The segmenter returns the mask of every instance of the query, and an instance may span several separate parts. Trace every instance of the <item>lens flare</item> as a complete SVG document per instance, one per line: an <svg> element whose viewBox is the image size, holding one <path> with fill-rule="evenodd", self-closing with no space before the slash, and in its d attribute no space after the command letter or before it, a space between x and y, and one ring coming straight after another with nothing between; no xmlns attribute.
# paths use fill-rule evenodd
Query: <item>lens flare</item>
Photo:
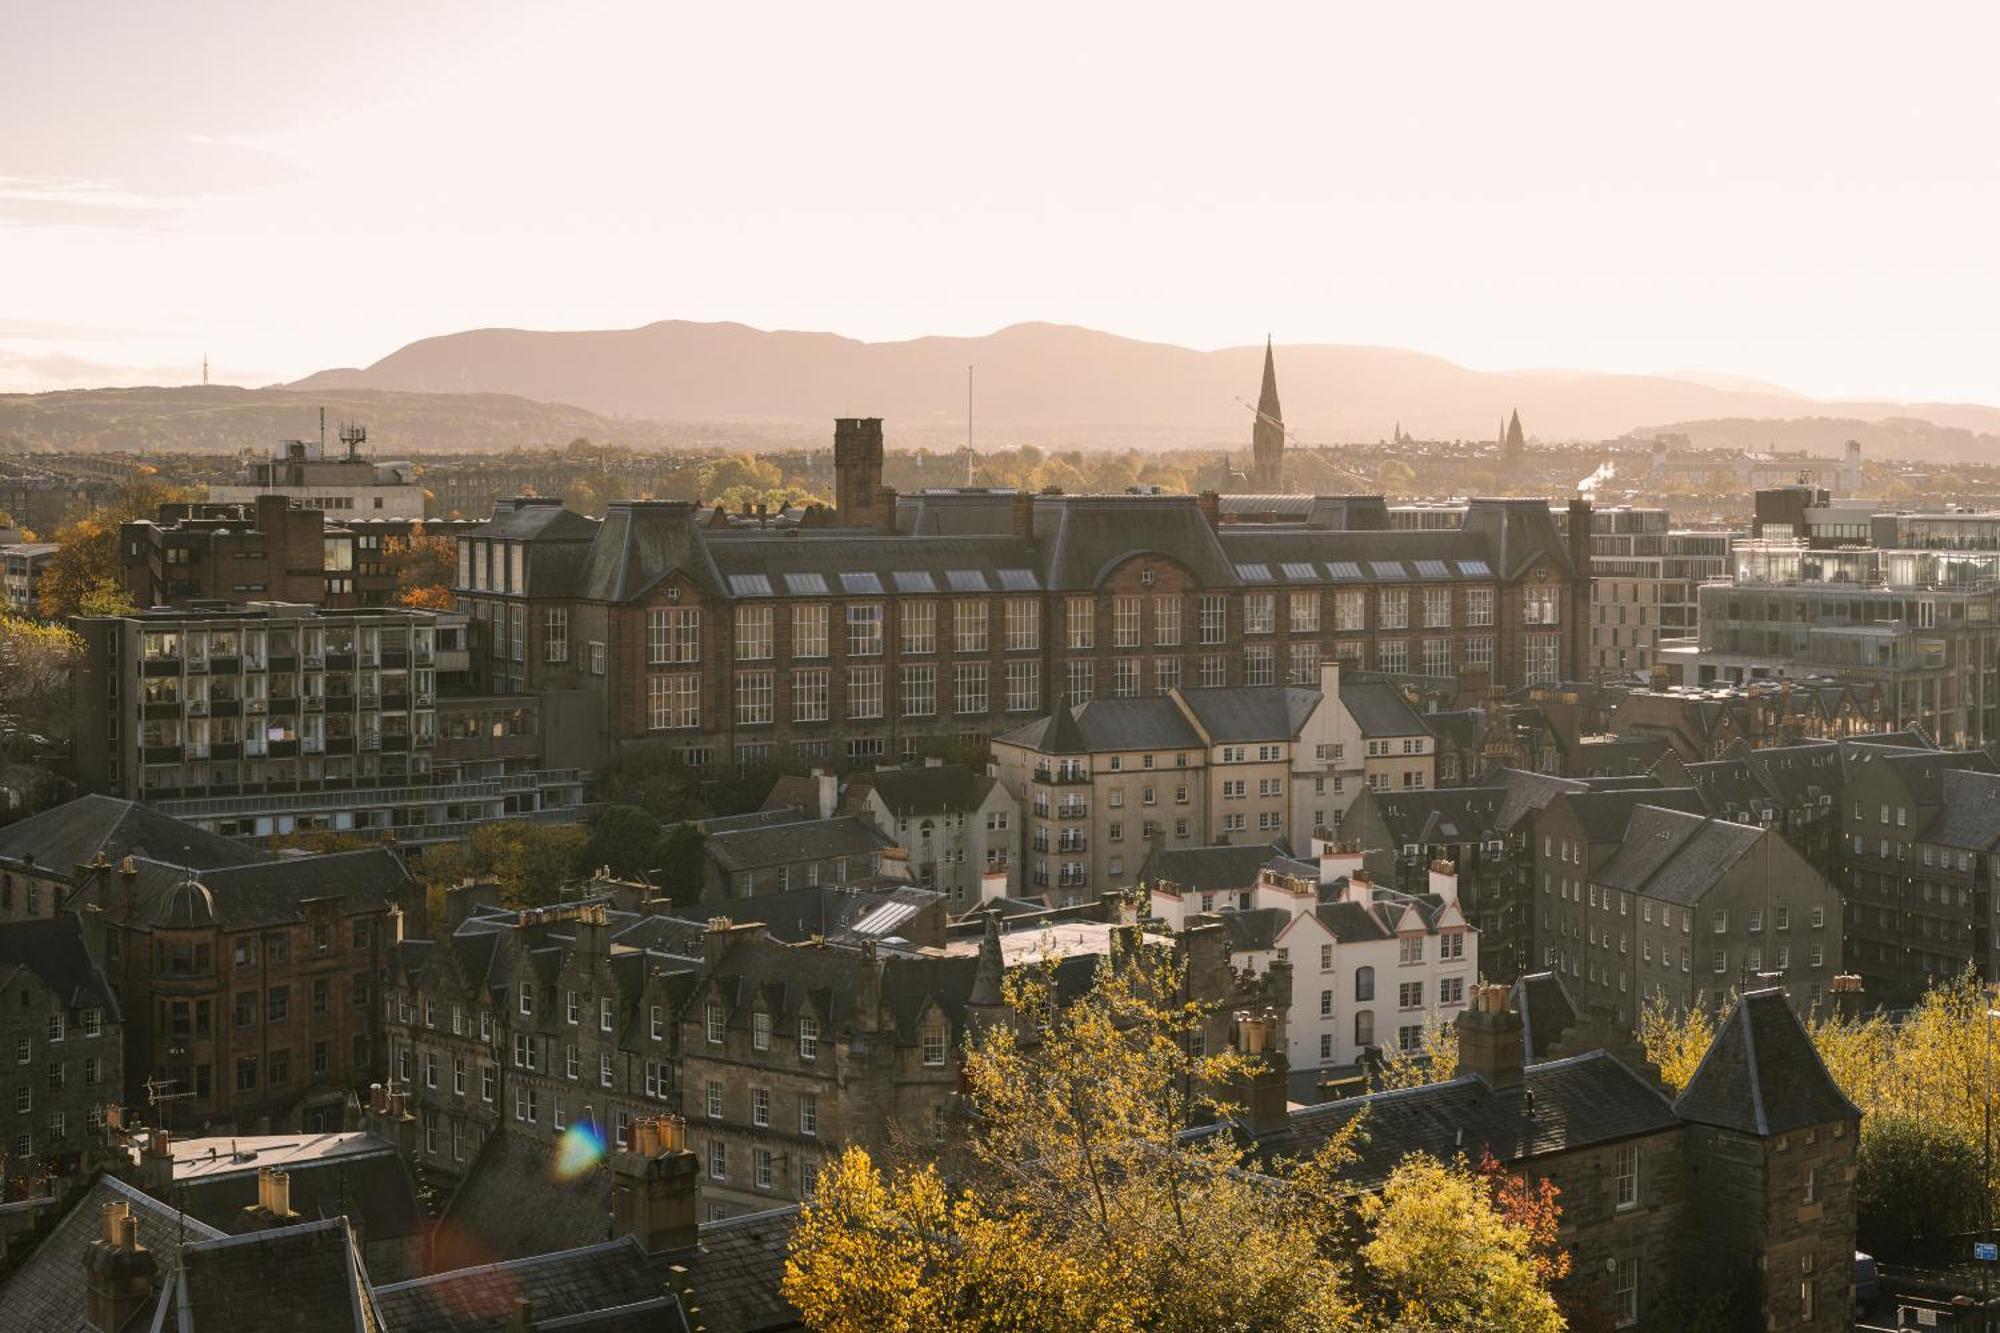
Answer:
<svg viewBox="0 0 2000 1333"><path fill-rule="evenodd" d="M553 1178L562 1181L573 1181L583 1178L604 1161L606 1154L604 1141L600 1131L589 1122L579 1121L566 1129L558 1141L551 1167Z"/></svg>

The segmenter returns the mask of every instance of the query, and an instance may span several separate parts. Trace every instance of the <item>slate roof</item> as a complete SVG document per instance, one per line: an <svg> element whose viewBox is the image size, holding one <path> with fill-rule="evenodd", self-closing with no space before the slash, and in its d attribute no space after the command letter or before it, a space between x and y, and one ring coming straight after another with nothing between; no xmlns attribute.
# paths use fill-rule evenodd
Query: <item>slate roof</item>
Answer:
<svg viewBox="0 0 2000 1333"><path fill-rule="evenodd" d="M1464 751L1477 749L1484 739L1487 723L1486 711L1482 709L1464 709L1421 714L1425 726L1438 741L1440 749Z"/></svg>
<svg viewBox="0 0 2000 1333"><path fill-rule="evenodd" d="M1523 975L1513 984L1510 1004L1521 1019L1523 1027L1524 1060L1531 1064L1545 1059L1549 1051L1576 1021L1580 1012L1561 975L1553 971Z"/></svg>
<svg viewBox="0 0 2000 1333"><path fill-rule="evenodd" d="M963 765L939 765L927 767L896 768L855 775L849 779L851 792L864 787L874 792L893 817L966 812L979 809L997 784L994 779Z"/></svg>
<svg viewBox="0 0 2000 1333"><path fill-rule="evenodd" d="M1953 769L1942 774L1939 810L1919 836L1923 842L1954 848L1990 851L2000 846L2000 774Z"/></svg>
<svg viewBox="0 0 2000 1333"><path fill-rule="evenodd" d="M1589 843L1612 844L1625 840L1635 807L1644 805L1705 815L1706 806L1694 788L1667 788L1645 787L1610 790L1593 790L1566 794L1559 799L1565 801Z"/></svg>
<svg viewBox="0 0 2000 1333"><path fill-rule="evenodd" d="M705 1333L774 1333L800 1327L796 1311L783 1298L780 1291L786 1254L800 1209L793 1206L703 1224L700 1228L700 1253L681 1252L671 1257L689 1270L694 1285L693 1304Z"/></svg>
<svg viewBox="0 0 2000 1333"><path fill-rule="evenodd" d="M1772 988L1742 994L1674 1106L1681 1119L1766 1137L1842 1120L1858 1120L1861 1114L1835 1084L1782 989Z"/></svg>
<svg viewBox="0 0 2000 1333"><path fill-rule="evenodd" d="M599 521L566 508L559 499L539 497L511 497L496 501L491 519L463 534L475 538L538 542L590 542L597 532ZM538 559L543 553L539 546L533 555Z"/></svg>
<svg viewBox="0 0 2000 1333"><path fill-rule="evenodd" d="M946 901L943 893L905 884L894 888L871 889L823 885L731 898L727 904L729 916L734 922L764 924L772 938L794 944L818 935L831 942L868 938L881 939L906 934L900 927L918 914ZM678 925L694 926L705 934L706 923L674 922ZM681 950L698 956L702 947L697 940L692 950Z"/></svg>
<svg viewBox="0 0 2000 1333"><path fill-rule="evenodd" d="M1485 786L1418 790L1405 792L1366 791L1359 798L1368 801L1396 846L1455 844L1499 838L1508 831L1501 818L1509 794L1505 788Z"/></svg>
<svg viewBox="0 0 2000 1333"><path fill-rule="evenodd" d="M557 1139L544 1129L515 1130L504 1123L489 1134L439 1222L432 1261L441 1270L481 1261L522 1259L604 1240L610 1236L610 1184L604 1172L594 1172L577 1181L558 1181L550 1171ZM581 1105L571 1108L580 1120Z"/></svg>
<svg viewBox="0 0 2000 1333"><path fill-rule="evenodd" d="M1388 737L1426 735L1428 730L1422 718L1410 705L1400 689L1387 681L1342 681L1339 698L1365 737Z"/></svg>
<svg viewBox="0 0 2000 1333"><path fill-rule="evenodd" d="M866 819L851 815L839 815L828 819L806 818L708 834L704 852L724 869L733 871L802 863L843 856L859 856L879 852L895 844Z"/></svg>
<svg viewBox="0 0 2000 1333"><path fill-rule="evenodd" d="M557 1322L569 1317L615 1311L660 1298L668 1285L667 1261L647 1253L635 1238L627 1237L505 1261L441 1272L416 1280L377 1287L376 1296L390 1333L502 1333L509 1325L517 1298L531 1301L537 1327L570 1327ZM660 1313L661 1322L647 1326L667 1330L678 1328L678 1302L673 1313Z"/></svg>
<svg viewBox="0 0 2000 1333"><path fill-rule="evenodd" d="M385 1333L347 1220L336 1218L199 1242L180 1249L181 1268L175 1280L162 1291L160 1304L167 1312L166 1327L178 1327L185 1333ZM282 1281L282 1299L274 1299L273 1278Z"/></svg>
<svg viewBox="0 0 2000 1333"><path fill-rule="evenodd" d="M1186 689L1180 692L1183 700L1213 744L1286 740L1297 735L1323 697L1317 688L1293 686L1251 686Z"/></svg>
<svg viewBox="0 0 2000 1333"><path fill-rule="evenodd" d="M113 1021L118 1021L119 1007L114 990L88 950L80 917L66 913L50 919L16 921L0 926L0 986L11 980L17 969L25 969L37 977L66 1008L102 1007Z"/></svg>
<svg viewBox="0 0 2000 1333"><path fill-rule="evenodd" d="M1696 903L1768 833L1759 827L1648 805L1637 805L1617 851L1592 875L1598 883L1628 892L1683 905Z"/></svg>
<svg viewBox="0 0 2000 1333"><path fill-rule="evenodd" d="M647 501L613 503L598 527L579 574L579 594L587 600L617 603L641 599L672 572L684 574L705 596L722 596L725 586L712 555L713 548L697 529L698 510L688 502Z"/></svg>
<svg viewBox="0 0 2000 1333"><path fill-rule="evenodd" d="M0 828L0 859L33 863L47 871L68 879L101 852L115 865L129 854L202 870L271 861L269 854L170 817L138 803L102 795L88 795Z"/></svg>
<svg viewBox="0 0 2000 1333"><path fill-rule="evenodd" d="M1224 928L1231 953L1268 950L1274 947L1278 933L1291 922L1293 914L1285 908L1273 907L1242 911L1221 912L1214 914Z"/></svg>
<svg viewBox="0 0 2000 1333"><path fill-rule="evenodd" d="M1140 871L1141 879L1149 883L1167 881L1194 893L1248 889L1256 883L1261 870L1282 854L1275 844L1243 844L1178 848L1156 846L1149 853Z"/></svg>
<svg viewBox="0 0 2000 1333"><path fill-rule="evenodd" d="M102 1235L102 1206L115 1202L127 1202L138 1222L139 1243L153 1253L163 1272L170 1267L182 1243L218 1239L224 1233L194 1218L183 1219L175 1209L110 1176L99 1176L77 1204L62 1217L0 1288L0 1324L9 1329L67 1333L84 1328L83 1258L88 1246Z"/></svg>
<svg viewBox="0 0 2000 1333"><path fill-rule="evenodd" d="M397 854L387 847L304 857L287 857L255 864L198 871L195 883L204 893L193 896L188 891L189 880L182 866L138 859L133 911L140 920L185 924L192 903L197 914L205 910L223 930L252 929L302 920L306 900L338 899L344 916L380 912L409 892L415 882ZM116 873L90 884L84 891L108 911L123 912L123 888Z"/></svg>
<svg viewBox="0 0 2000 1333"><path fill-rule="evenodd" d="M1034 507L1034 533L1044 587L1054 590L1094 591L1115 565L1147 551L1164 556L1187 568L1198 585L1213 590L1240 584L1233 563L1193 496L1096 496L1038 498Z"/></svg>
<svg viewBox="0 0 2000 1333"><path fill-rule="evenodd" d="M1061 706L1051 715L996 736L996 740L1051 754L1144 750L1201 750L1204 742L1172 699L1163 695L1134 698L1100 698L1071 707Z"/></svg>
<svg viewBox="0 0 2000 1333"><path fill-rule="evenodd" d="M1496 1089L1469 1072L1443 1083L1373 1094L1294 1110L1284 1127L1254 1138L1255 1151L1263 1161L1311 1155L1327 1137L1358 1116L1368 1113L1357 1161L1348 1173L1357 1184L1372 1187L1382 1183L1406 1154L1422 1151L1447 1162L1461 1151L1476 1162L1486 1150L1503 1164L1513 1164L1677 1128L1676 1112L1661 1093L1605 1051L1526 1066L1520 1087Z"/></svg>

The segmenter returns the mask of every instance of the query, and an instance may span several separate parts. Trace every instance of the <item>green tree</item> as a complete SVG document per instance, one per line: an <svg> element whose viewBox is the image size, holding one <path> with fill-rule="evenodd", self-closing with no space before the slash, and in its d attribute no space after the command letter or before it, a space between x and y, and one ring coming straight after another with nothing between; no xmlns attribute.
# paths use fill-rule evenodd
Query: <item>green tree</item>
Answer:
<svg viewBox="0 0 2000 1333"><path fill-rule="evenodd" d="M591 823L583 855L589 868L607 867L616 875L629 878L642 878L659 867L664 843L659 820L645 810L631 805L615 804L604 807Z"/></svg>
<svg viewBox="0 0 2000 1333"><path fill-rule="evenodd" d="M1890 1113L1866 1121L1858 1152L1856 1188L1859 1245L1877 1257L1892 1262L1927 1260L1952 1253L1964 1235L1980 1225L1981 1141L1957 1128L1931 1119Z"/></svg>
<svg viewBox="0 0 2000 1333"><path fill-rule="evenodd" d="M66 628L38 623L10 614L0 616L0 716L23 732L66 738L72 734L69 684L84 649L81 638Z"/></svg>
<svg viewBox="0 0 2000 1333"><path fill-rule="evenodd" d="M566 897L588 871L584 851L588 835L580 825L538 825L520 820L479 824L465 840L425 848L420 866L426 885L443 888L468 880L492 881L500 885L502 902L511 907L542 906Z"/></svg>

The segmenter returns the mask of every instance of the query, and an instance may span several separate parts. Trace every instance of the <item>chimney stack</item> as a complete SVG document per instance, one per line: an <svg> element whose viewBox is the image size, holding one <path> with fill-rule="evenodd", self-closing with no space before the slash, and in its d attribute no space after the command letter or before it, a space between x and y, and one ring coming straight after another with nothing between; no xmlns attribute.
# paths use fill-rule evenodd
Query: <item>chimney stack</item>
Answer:
<svg viewBox="0 0 2000 1333"><path fill-rule="evenodd" d="M1364 857L1357 844L1343 843L1336 840L1327 840L1318 848L1319 880L1320 885L1328 885L1345 876L1352 885L1357 876L1365 880Z"/></svg>
<svg viewBox="0 0 2000 1333"><path fill-rule="evenodd" d="M1005 866L995 866L982 870L980 877L979 902L983 905L1008 896L1008 873Z"/></svg>
<svg viewBox="0 0 2000 1333"><path fill-rule="evenodd" d="M1024 489L1014 493L1012 504L1012 534L1019 538L1028 539L1033 537L1034 505L1034 492Z"/></svg>
<svg viewBox="0 0 2000 1333"><path fill-rule="evenodd" d="M1211 528L1219 528L1221 523L1220 500L1219 493L1212 491L1202 491L1198 497L1198 506L1201 513Z"/></svg>
<svg viewBox="0 0 2000 1333"><path fill-rule="evenodd" d="M244 1232L273 1229L294 1224L299 1218L290 1205L288 1172L265 1166L259 1169L257 1178L258 1202L243 1209L240 1230Z"/></svg>
<svg viewBox="0 0 2000 1333"><path fill-rule="evenodd" d="M1238 1052L1254 1061L1253 1070L1243 1077L1244 1118L1251 1133L1259 1136L1283 1128L1290 1118L1287 1091L1288 1061L1283 1049L1281 1026L1274 1009L1255 1013L1240 1012L1235 1015L1236 1041Z"/></svg>
<svg viewBox="0 0 2000 1333"><path fill-rule="evenodd" d="M1439 859L1430 862L1428 874L1428 891L1446 903L1456 903L1458 899L1458 878L1455 864L1449 860Z"/></svg>
<svg viewBox="0 0 2000 1333"><path fill-rule="evenodd" d="M1508 990L1498 984L1479 987L1472 1007L1461 1012L1456 1021L1459 1040L1459 1066L1461 1071L1475 1074L1496 1090L1520 1087L1523 1081L1523 1027L1520 1015L1511 1008Z"/></svg>
<svg viewBox="0 0 2000 1333"><path fill-rule="evenodd" d="M132 1215L129 1202L118 1201L102 1205L101 1214L102 1234L87 1247L84 1256L84 1323L95 1333L119 1333L154 1300L154 1280L159 1267L152 1253L139 1243L137 1218Z"/></svg>
<svg viewBox="0 0 2000 1333"><path fill-rule="evenodd" d="M813 769L812 775L816 785L818 813L819 818L830 818L837 812L839 796L839 780L837 774L825 769Z"/></svg>
<svg viewBox="0 0 2000 1333"><path fill-rule="evenodd" d="M635 1237L648 1253L661 1254L693 1248L698 1242L698 1158L685 1148L685 1125L678 1117L643 1117L632 1124L629 1150L615 1153L611 1161L613 1221L617 1233Z"/></svg>
<svg viewBox="0 0 2000 1333"><path fill-rule="evenodd" d="M1359 906L1364 910L1371 910L1373 905L1373 886L1371 877L1365 869L1356 868L1349 873L1349 883L1346 900ZM1326 863L1323 857L1322 866Z"/></svg>

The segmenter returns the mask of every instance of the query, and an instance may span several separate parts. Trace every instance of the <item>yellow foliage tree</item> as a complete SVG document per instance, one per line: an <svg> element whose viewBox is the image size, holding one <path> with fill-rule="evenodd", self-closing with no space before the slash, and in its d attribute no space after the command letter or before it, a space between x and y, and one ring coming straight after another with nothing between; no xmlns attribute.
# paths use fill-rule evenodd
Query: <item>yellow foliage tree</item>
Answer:
<svg viewBox="0 0 2000 1333"><path fill-rule="evenodd" d="M1018 971L1006 981L1006 1010L1026 1020L993 1026L967 1049L964 1064L970 1130L959 1188L948 1189L933 1166L884 1177L858 1148L821 1182L795 1237L784 1290L813 1329L1122 1330L1320 1330L1358 1327L1336 1252L1347 1210L1332 1182L1350 1153L1349 1136L1338 1136L1307 1162L1289 1165L1284 1182L1257 1173L1237 1138L1227 1133L1182 1137L1197 1109L1224 1110L1214 1093L1248 1074L1252 1061L1232 1050L1209 1056L1195 1037L1212 1015L1183 998L1181 966L1163 949L1148 946L1099 971L1089 992L1058 1008L1052 969Z"/></svg>
<svg viewBox="0 0 2000 1333"><path fill-rule="evenodd" d="M1455 1023L1444 1018L1440 1011L1433 1009L1426 1016L1418 1044L1414 1049L1405 1050L1398 1046L1390 1051L1371 1082L1377 1091L1420 1086L1448 1081L1456 1076L1459 1060L1459 1040Z"/></svg>
<svg viewBox="0 0 2000 1333"><path fill-rule="evenodd" d="M1647 1060L1659 1068L1662 1081L1670 1093L1677 1095L1691 1080L1714 1036L1715 1024L1713 1016L1698 996L1696 1004L1678 1013L1660 993L1647 999L1639 1014L1638 1035Z"/></svg>
<svg viewBox="0 0 2000 1333"><path fill-rule="evenodd" d="M1462 1161L1447 1166L1426 1155L1412 1154L1397 1167L1382 1192L1363 1201L1361 1213L1374 1232L1360 1253L1379 1290L1370 1303L1389 1328L1408 1333L1478 1329L1490 1333L1559 1333L1566 1325L1545 1282L1532 1230L1510 1220L1494 1207L1488 1183Z"/></svg>

